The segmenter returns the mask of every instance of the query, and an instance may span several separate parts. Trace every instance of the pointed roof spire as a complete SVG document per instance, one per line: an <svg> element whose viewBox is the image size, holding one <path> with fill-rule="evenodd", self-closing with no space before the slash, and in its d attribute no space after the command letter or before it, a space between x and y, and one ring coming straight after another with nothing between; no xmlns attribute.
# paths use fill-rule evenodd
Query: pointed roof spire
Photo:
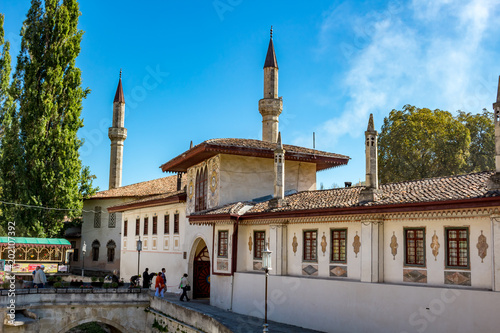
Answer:
<svg viewBox="0 0 500 333"><path fill-rule="evenodd" d="M369 119L367 130L368 131L375 131L374 124L373 115L371 112Z"/></svg>
<svg viewBox="0 0 500 333"><path fill-rule="evenodd" d="M277 149L282 150L283 150L283 148L281 136L281 132L278 132L277 145Z"/></svg>
<svg viewBox="0 0 500 333"><path fill-rule="evenodd" d="M122 70L120 68L120 73L118 86L115 95L113 103L114 102L125 103L124 95L122 86L122 82L121 78L122 74Z"/></svg>
<svg viewBox="0 0 500 333"><path fill-rule="evenodd" d="M193 142L191 139L190 145L190 149L194 148L193 147Z"/></svg>
<svg viewBox="0 0 500 333"><path fill-rule="evenodd" d="M278 66L275 53L273 41L273 29L271 25L270 36L270 40L266 57L265 61L264 68L269 67L278 68Z"/></svg>

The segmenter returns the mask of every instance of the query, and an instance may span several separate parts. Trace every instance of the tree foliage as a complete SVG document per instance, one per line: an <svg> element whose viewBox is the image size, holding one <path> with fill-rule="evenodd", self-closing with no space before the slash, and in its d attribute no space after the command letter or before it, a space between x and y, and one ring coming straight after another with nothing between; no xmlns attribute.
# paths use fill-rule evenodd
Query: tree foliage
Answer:
<svg viewBox="0 0 500 333"><path fill-rule="evenodd" d="M471 141L469 148L469 155L467 161L467 165L463 172L477 172L494 169L495 165L495 138L493 118L493 113L483 109L483 113L475 114L467 113L463 111L458 111L458 115L457 119L466 126L470 133Z"/></svg>
<svg viewBox="0 0 500 333"><path fill-rule="evenodd" d="M392 110L389 116L385 118L379 138L378 152L379 178L382 183L410 180L451 175L488 170L494 168L494 127L491 114L485 110L480 114L472 114L461 111L454 117L450 112L437 109L433 110L406 105L402 110Z"/></svg>
<svg viewBox="0 0 500 333"><path fill-rule="evenodd" d="M81 73L74 63L80 51L80 44L83 32L77 28L78 20L80 14L77 0L45 0L43 4L41 0L33 0L21 32L21 47L12 81L8 86L10 69L7 65L1 74L0 94L5 88L8 92L1 106L2 126L4 133L1 144L0 177L2 184L2 201L57 209L40 209L2 204L2 225L8 221L16 221L17 235L45 237L56 235L61 228L63 219L75 217L81 214L82 196L95 193L88 168L82 166L78 150L82 143L77 136L77 131L84 125L81 118L82 100L90 91L81 87ZM7 42L2 55L3 64L10 63Z"/></svg>

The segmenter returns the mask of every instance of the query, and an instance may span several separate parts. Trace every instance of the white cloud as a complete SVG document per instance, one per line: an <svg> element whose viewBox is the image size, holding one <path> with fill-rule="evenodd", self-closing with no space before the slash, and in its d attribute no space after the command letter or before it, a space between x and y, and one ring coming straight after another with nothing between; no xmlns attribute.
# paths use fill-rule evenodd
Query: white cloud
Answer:
<svg viewBox="0 0 500 333"><path fill-rule="evenodd" d="M332 138L331 147L342 135L357 137L363 133L370 113L384 117L393 108L400 108L405 104L412 104L419 107L440 108L454 112L459 109L477 113L484 107L490 108L496 93L497 78L500 73L500 63L497 49L495 58L487 47L495 43L500 44L500 36L496 32L499 26L495 21L500 5L498 1L488 0L465 0L461 1L441 0L415 0L406 6L396 3L389 4L386 10L346 19L347 14L354 15L345 5L337 6L326 14L319 33L319 53L336 48L347 57L349 66L344 76L344 85L348 100L344 109L338 115L320 126L318 133ZM355 36L352 42L339 45L329 44L329 40L339 34L340 27ZM300 143L304 138L297 138Z"/></svg>

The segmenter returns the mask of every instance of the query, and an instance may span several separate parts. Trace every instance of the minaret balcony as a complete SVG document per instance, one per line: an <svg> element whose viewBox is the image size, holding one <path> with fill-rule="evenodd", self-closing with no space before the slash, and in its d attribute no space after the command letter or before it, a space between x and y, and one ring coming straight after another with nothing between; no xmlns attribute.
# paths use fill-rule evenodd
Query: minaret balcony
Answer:
<svg viewBox="0 0 500 333"><path fill-rule="evenodd" d="M279 116L281 113L283 109L283 101L281 97L278 99L263 99L259 100L259 111L263 117L264 116L268 115L275 116Z"/></svg>
<svg viewBox="0 0 500 333"><path fill-rule="evenodd" d="M108 131L108 136L110 139L111 140L117 140L122 141L126 139L127 137L127 129L122 127L110 127Z"/></svg>

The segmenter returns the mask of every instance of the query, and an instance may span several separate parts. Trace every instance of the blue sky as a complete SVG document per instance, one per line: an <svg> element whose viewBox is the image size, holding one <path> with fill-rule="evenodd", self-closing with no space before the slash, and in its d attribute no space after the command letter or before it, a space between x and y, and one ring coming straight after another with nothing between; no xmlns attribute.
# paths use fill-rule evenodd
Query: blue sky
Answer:
<svg viewBox="0 0 500 333"><path fill-rule="evenodd" d="M85 31L77 64L82 71L83 85L93 90L83 104L84 127L78 134L86 141L80 152L83 163L89 165L101 190L108 188L110 143L107 134L112 115L112 103L121 67L126 104L125 127L129 130L124 149L123 186L164 176L159 166L189 148L190 141L196 144L211 138L244 138L261 139L261 117L258 111L258 101L263 95L263 65L269 40L269 26L274 25L274 41L279 67L279 95L283 97L284 109L279 121L284 143L312 147L312 133L316 132L316 149L348 155L352 158L348 165L318 173L318 184L343 186L344 181L357 182L365 177L364 136L370 112L374 114L376 128L380 130L384 118L393 109L401 109L405 104L455 111L459 109L476 113L491 106L495 100L500 69L500 3L496 0L337 1L316 1L311 5L302 1L218 0L169 0L144 2L124 1L81 1L80 29ZM19 50L19 32L30 3L22 0L1 2L0 12L5 14L5 34L12 44L12 55L14 60Z"/></svg>

